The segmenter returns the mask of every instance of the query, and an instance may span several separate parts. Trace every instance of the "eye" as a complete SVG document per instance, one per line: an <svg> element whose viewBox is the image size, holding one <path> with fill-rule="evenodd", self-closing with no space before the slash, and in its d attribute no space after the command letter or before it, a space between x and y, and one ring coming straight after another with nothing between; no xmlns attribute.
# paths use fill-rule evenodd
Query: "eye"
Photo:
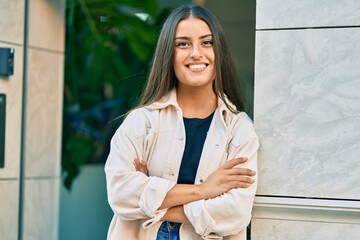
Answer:
<svg viewBox="0 0 360 240"><path fill-rule="evenodd" d="M203 42L202 45L207 46L211 46L215 43L211 40L207 40Z"/></svg>
<svg viewBox="0 0 360 240"><path fill-rule="evenodd" d="M189 43L185 41L180 41L182 42L177 42L176 45L176 47L183 48L185 48L191 45Z"/></svg>

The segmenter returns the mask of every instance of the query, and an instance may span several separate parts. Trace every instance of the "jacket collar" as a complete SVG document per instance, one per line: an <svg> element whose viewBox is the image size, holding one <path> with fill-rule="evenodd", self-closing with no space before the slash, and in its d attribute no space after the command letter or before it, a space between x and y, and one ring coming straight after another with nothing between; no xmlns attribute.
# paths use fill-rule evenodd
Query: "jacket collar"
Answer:
<svg viewBox="0 0 360 240"><path fill-rule="evenodd" d="M173 88L167 95L163 96L160 100L149 105L146 108L153 110L160 110L168 107L171 106L175 107L175 109L181 112L181 110L178 104L177 99L176 88ZM219 97L218 98L218 106L216 111L219 111L223 117L223 119L226 125L229 125L233 116L234 116L234 113L229 110L226 105L224 101ZM225 100L228 105L235 109L236 109L236 106L229 101L225 95Z"/></svg>
<svg viewBox="0 0 360 240"><path fill-rule="evenodd" d="M172 106L176 108L178 110L180 110L180 108L177 101L176 88L173 88L168 94L164 96L159 100L149 105L148 108L152 110L158 110L166 108L170 106Z"/></svg>

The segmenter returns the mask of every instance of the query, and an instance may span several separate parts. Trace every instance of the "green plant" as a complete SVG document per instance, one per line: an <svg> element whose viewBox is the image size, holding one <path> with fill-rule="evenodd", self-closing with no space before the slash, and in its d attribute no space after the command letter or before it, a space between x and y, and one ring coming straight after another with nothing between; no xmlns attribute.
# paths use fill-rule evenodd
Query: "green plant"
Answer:
<svg viewBox="0 0 360 240"><path fill-rule="evenodd" d="M66 188L70 189L74 178L79 174L80 164L104 162L108 153L109 142L112 135L119 124L119 120L112 121L131 108L143 86L148 70L148 62L154 49L160 25L170 9L159 10L157 0L67 0L66 17L65 81L64 92L62 167L63 182Z"/></svg>

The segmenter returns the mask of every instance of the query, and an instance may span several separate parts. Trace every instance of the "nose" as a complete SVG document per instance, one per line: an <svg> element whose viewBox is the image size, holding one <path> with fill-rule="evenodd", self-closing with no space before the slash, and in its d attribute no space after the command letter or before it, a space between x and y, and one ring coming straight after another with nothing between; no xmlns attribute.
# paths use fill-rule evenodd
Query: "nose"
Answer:
<svg viewBox="0 0 360 240"><path fill-rule="evenodd" d="M194 45L192 48L191 52L190 53L190 58L196 59L201 58L202 55L201 50L199 46Z"/></svg>

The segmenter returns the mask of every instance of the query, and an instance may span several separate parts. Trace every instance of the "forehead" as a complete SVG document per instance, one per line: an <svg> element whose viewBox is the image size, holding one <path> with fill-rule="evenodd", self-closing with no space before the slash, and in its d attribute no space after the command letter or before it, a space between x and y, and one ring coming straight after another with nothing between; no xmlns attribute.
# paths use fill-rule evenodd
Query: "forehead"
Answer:
<svg viewBox="0 0 360 240"><path fill-rule="evenodd" d="M203 35L210 34L212 33L208 25L204 20L191 16L187 18L180 21L177 26L175 34L176 36L183 35L183 36L194 35L194 34L202 36Z"/></svg>

